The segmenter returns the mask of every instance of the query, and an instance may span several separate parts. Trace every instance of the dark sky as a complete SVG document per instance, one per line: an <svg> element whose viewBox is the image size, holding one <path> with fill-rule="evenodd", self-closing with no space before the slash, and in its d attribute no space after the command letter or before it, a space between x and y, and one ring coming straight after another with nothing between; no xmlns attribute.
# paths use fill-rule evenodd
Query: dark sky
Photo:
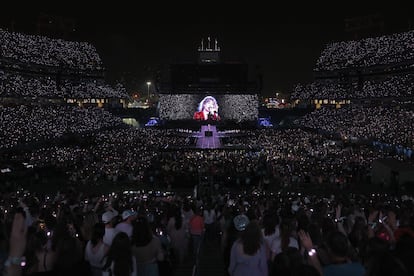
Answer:
<svg viewBox="0 0 414 276"><path fill-rule="evenodd" d="M253 77L257 72L263 73L264 86L263 95L271 95L277 91L290 92L297 82L310 82L313 77L312 70L321 51L326 43L341 40L347 40L354 37L354 33L345 32L344 19L378 13L384 23L384 28L374 28L358 32L360 36L384 34L394 31L405 31L414 28L413 14L406 4L396 2L386 5L353 2L349 1L335 1L344 5L332 6L333 0L324 5L317 1L305 5L298 1L290 1L288 5L277 2L266 1L266 5L257 1L220 3L203 1L172 3L177 1L160 2L145 4L139 1L128 4L113 1L109 4L87 6L68 2L59 6L27 6L22 10L19 6L0 10L0 26L8 27L13 18L17 31L35 32L35 23L40 13L65 16L76 19L76 31L73 35L74 39L89 41L95 45L103 60L110 77L117 78L120 72L128 71L138 79L136 90L145 89L146 80L151 79L158 68L164 68L172 62L196 61L196 50L203 36L217 37L222 50L223 61L247 61Z"/></svg>

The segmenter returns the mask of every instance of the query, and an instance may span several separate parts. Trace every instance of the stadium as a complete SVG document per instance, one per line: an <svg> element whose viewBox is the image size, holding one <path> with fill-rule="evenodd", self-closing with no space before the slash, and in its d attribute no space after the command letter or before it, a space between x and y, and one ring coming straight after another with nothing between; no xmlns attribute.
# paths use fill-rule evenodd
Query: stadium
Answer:
<svg viewBox="0 0 414 276"><path fill-rule="evenodd" d="M412 29L332 42L325 45L315 60L310 83L297 82L284 101L283 108L272 110L262 107L264 84L258 69L241 59L228 61L217 38L203 36L192 51L192 59L177 57L143 84L141 95L130 89L125 79L109 80L107 66L94 43L65 38L50 27L43 27L44 34L25 33L0 26L0 185L2 244L0 259L2 272L12 275L198 275L338 275L413 275L414 229L414 155L414 33ZM42 16L39 25L50 19ZM348 24L361 24L357 19Z"/></svg>

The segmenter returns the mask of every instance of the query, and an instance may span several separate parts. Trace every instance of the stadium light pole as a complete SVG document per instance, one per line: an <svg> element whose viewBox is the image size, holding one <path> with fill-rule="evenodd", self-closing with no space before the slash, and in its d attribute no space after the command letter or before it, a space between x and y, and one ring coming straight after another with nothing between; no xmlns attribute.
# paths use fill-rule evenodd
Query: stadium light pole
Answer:
<svg viewBox="0 0 414 276"><path fill-rule="evenodd" d="M149 102L150 95L149 90L150 92L150 87L151 83L152 82L148 81L145 83L147 84L147 88L148 98L147 98Z"/></svg>

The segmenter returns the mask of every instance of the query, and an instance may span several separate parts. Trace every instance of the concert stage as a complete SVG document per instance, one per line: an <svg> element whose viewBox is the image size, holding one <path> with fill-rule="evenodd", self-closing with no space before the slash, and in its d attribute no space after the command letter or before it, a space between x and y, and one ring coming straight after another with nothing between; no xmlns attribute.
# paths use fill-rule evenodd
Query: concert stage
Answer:
<svg viewBox="0 0 414 276"><path fill-rule="evenodd" d="M234 128L230 129L222 129L217 126L218 125L205 123L205 124L200 125L198 129L187 128L184 126L177 128L176 127L172 133L168 134L179 137L184 137L194 142L185 145L173 144L175 145L170 144L165 146L164 150L199 150L220 149L233 150L237 149L244 150L255 150L258 148L252 145L239 144L237 137L246 137L248 133L247 129Z"/></svg>
<svg viewBox="0 0 414 276"><path fill-rule="evenodd" d="M219 148L221 147L221 143L217 130L216 126L208 124L209 125L202 125L199 133L196 137L197 139L196 146L197 148L206 149L210 149Z"/></svg>

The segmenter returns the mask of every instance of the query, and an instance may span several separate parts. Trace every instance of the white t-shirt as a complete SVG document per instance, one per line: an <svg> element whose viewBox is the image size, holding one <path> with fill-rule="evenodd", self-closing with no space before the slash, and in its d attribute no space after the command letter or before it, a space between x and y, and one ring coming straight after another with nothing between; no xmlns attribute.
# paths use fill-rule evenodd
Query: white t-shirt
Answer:
<svg viewBox="0 0 414 276"><path fill-rule="evenodd" d="M269 235L265 235L264 229L262 229L262 233L265 241L268 246L268 248L271 248L271 245L274 239L279 238L280 234L279 228L280 227L276 226L275 231L273 234Z"/></svg>
<svg viewBox="0 0 414 276"><path fill-rule="evenodd" d="M97 245L98 247L94 249L92 244L91 241L88 241L86 246L85 249L85 260L88 261L91 266L94 267L98 268L102 268L103 266L102 262L106 252L105 251L105 245L106 244L102 243L99 245Z"/></svg>
<svg viewBox="0 0 414 276"><path fill-rule="evenodd" d="M276 255L282 252L281 245L281 237L274 239L271 245L271 251ZM290 236L288 247L300 248L299 247L298 241L295 238L291 237Z"/></svg>
<svg viewBox="0 0 414 276"><path fill-rule="evenodd" d="M119 232L119 231L114 228L105 228L105 233L103 238L103 242L108 246L110 247L114 238Z"/></svg>
<svg viewBox="0 0 414 276"><path fill-rule="evenodd" d="M117 230L120 232L125 232L128 236L131 239L133 231L133 226L129 223L123 222L121 222L117 224L115 228Z"/></svg>

